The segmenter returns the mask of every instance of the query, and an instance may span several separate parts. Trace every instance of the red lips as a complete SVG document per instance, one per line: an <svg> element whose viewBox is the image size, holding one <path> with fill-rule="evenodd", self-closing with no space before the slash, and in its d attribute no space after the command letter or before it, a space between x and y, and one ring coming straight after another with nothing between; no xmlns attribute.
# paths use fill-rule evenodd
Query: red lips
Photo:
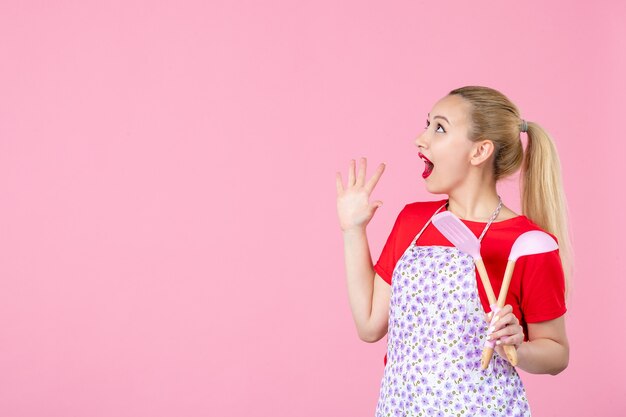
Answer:
<svg viewBox="0 0 626 417"><path fill-rule="evenodd" d="M423 173L422 172L422 176L425 180L428 176L430 176L433 170L434 166L434 164L420 152L419 154L418 152L419 157L425 162L425 169Z"/></svg>

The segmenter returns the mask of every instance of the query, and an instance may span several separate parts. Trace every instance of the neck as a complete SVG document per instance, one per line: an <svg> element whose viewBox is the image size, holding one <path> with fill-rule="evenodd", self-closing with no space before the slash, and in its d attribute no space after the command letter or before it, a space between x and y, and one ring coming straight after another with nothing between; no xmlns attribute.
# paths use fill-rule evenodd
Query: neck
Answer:
<svg viewBox="0 0 626 417"><path fill-rule="evenodd" d="M499 200L495 186L491 187L486 187L480 190L470 190L456 191L449 194L448 211L465 220L481 222L487 222L498 205Z"/></svg>

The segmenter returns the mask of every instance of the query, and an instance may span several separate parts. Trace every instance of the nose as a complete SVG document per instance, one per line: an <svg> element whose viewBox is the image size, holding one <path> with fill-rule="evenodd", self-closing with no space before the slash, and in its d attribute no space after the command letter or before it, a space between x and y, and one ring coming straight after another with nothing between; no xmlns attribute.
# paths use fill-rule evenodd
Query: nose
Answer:
<svg viewBox="0 0 626 417"><path fill-rule="evenodd" d="M425 131L418 135L414 143L418 148L419 149L425 148L426 146L426 142L424 137L425 135Z"/></svg>

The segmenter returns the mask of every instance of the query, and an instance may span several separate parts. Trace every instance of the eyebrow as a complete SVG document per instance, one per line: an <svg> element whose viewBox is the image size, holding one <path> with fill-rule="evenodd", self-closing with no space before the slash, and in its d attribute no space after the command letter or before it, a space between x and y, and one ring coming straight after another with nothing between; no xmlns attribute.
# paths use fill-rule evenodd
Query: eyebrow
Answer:
<svg viewBox="0 0 626 417"><path fill-rule="evenodd" d="M433 117L433 119L437 118L441 118L445 120L448 124L452 125L449 121L448 119L443 116L442 116L437 115ZM430 116L430 113L428 113L428 116Z"/></svg>

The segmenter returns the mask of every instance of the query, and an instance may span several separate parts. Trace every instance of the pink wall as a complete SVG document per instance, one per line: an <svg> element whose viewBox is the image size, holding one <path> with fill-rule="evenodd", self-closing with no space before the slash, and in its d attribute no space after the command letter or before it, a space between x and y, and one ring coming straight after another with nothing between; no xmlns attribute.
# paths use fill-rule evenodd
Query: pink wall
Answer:
<svg viewBox="0 0 626 417"><path fill-rule="evenodd" d="M624 109L626 54L623 2L594 2L573 7L570 1L343 2L329 1L293 2L175 1L1 2L0 7L0 413L2 417L41 416L374 416L387 339L371 345L359 341L350 314L343 265L343 247L335 210L335 171L346 173L349 159L367 155L371 167L385 161L388 167L373 196L384 201L369 227L370 247L376 260L398 212L407 202L436 198L425 191L413 142L434 102L454 87L482 83L500 89L518 104L525 118L542 124L554 135L561 155L577 256L575 285L567 316L571 353L570 367L559 376L522 374L535 416L613 416L626 414L623 308L626 271L618 246L626 234L624 215ZM518 208L516 183L510 181L503 191L506 203Z"/></svg>

